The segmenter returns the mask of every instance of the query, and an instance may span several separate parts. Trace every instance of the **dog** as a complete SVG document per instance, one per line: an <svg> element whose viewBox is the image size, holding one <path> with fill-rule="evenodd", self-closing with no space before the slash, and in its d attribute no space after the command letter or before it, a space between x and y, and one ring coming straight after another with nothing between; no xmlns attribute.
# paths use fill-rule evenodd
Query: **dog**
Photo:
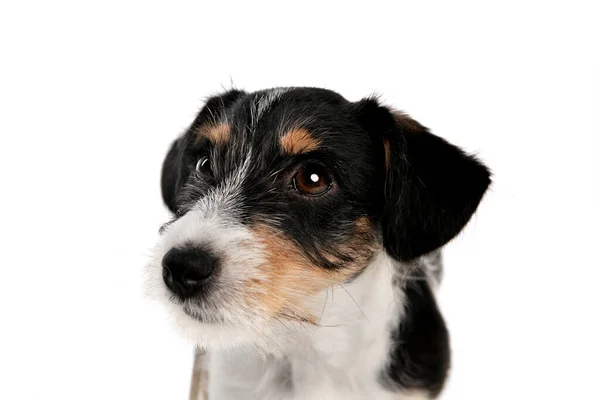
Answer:
<svg viewBox="0 0 600 400"><path fill-rule="evenodd" d="M442 273L441 248L461 231L477 208L490 183L491 172L479 160L437 136L404 113L390 109L373 96L353 103L335 92L318 88L291 87L249 92L233 89L208 99L190 127L171 146L163 163L161 182L163 200L175 217L163 226L148 269L148 291L164 304L178 330L207 353L208 399L433 399L441 393L450 367L449 335L434 295Z"/></svg>

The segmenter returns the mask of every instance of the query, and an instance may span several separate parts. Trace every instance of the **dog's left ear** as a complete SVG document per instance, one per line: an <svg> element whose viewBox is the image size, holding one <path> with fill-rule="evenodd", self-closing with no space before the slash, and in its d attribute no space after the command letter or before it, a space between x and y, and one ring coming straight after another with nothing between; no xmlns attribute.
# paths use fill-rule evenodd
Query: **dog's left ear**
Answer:
<svg viewBox="0 0 600 400"><path fill-rule="evenodd" d="M172 213L176 213L176 196L183 182L181 175L182 167L182 144L183 136L173 141L173 142L164 159L161 172L161 190L164 203Z"/></svg>
<svg viewBox="0 0 600 400"><path fill-rule="evenodd" d="M490 172L481 162L439 137L430 133L426 128L403 113L390 111L371 98L355 103L357 119L361 126L371 134L382 158L383 194L382 230L385 249L391 256L404 261L410 260L439 248L455 237L468 222L490 184Z"/></svg>

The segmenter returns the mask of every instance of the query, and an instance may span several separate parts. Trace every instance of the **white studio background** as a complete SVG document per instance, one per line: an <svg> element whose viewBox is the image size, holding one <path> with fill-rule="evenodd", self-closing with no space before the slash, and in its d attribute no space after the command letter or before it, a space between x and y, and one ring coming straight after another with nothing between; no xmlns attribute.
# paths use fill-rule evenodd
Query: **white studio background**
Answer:
<svg viewBox="0 0 600 400"><path fill-rule="evenodd" d="M441 136L477 154L494 170L494 186L465 232L446 248L446 276L439 299L452 334L453 370L442 399L598 399L600 263L598 253L598 177L599 127L591 120L600 110L599 14L592 2L420 2L410 5L372 1L354 5L349 2L281 2L265 3L114 1L90 2L3 1L0 6L0 258L0 399L186 399L193 350L168 328L162 309L142 298L141 271L160 225L169 218L159 195L159 168L169 144L190 122L206 96L233 84L249 90L285 85L330 87L353 101L377 91L384 101L406 111Z"/></svg>

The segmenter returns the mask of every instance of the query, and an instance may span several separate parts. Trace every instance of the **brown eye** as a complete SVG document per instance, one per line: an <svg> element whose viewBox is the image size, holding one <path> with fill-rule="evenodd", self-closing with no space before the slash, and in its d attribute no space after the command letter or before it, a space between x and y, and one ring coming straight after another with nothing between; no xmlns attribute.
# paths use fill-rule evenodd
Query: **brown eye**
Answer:
<svg viewBox="0 0 600 400"><path fill-rule="evenodd" d="M327 192L332 187L332 181L330 176L322 165L309 165L304 167L294 176L293 181L294 187L300 194L314 196L321 195Z"/></svg>

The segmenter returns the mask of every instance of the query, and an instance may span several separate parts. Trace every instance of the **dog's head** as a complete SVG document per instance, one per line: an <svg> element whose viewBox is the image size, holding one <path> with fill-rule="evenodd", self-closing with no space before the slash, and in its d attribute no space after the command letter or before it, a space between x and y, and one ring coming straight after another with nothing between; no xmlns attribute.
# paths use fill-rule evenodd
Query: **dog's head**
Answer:
<svg viewBox="0 0 600 400"><path fill-rule="evenodd" d="M233 90L209 99L189 129L173 143L163 164L162 179L163 199L176 218L164 226L150 266L151 282L159 296L165 299L180 325L201 344L210 346L267 340L275 327L287 322L317 323L319 316L311 305L311 299L331 285L354 279L368 266L375 253L381 250L398 261L411 261L442 246L457 235L473 214L490 182L488 170L474 158L435 135L406 115L386 108L372 98L353 103L331 91L313 88L284 88L249 93Z"/></svg>

